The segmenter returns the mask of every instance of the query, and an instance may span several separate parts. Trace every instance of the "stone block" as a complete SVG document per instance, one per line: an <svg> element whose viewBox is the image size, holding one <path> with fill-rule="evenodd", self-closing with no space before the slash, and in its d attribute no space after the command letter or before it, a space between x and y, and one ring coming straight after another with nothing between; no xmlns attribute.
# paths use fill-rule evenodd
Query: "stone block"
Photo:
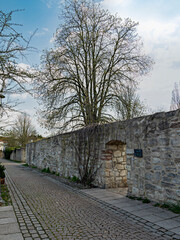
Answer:
<svg viewBox="0 0 180 240"><path fill-rule="evenodd" d="M124 157L126 157L126 152L124 150L122 153L123 158Z"/></svg>
<svg viewBox="0 0 180 240"><path fill-rule="evenodd" d="M120 175L121 177L122 175L122 177L127 175L127 171L125 170L121 170Z"/></svg>
<svg viewBox="0 0 180 240"><path fill-rule="evenodd" d="M147 172L146 174L145 172L145 179L148 180L152 180L152 173Z"/></svg>
<svg viewBox="0 0 180 240"><path fill-rule="evenodd" d="M162 166L158 165L153 167L154 170L158 170L158 171L162 170Z"/></svg>
<svg viewBox="0 0 180 240"><path fill-rule="evenodd" d="M121 157L121 151L114 151L113 154L114 157Z"/></svg>
<svg viewBox="0 0 180 240"><path fill-rule="evenodd" d="M124 160L124 158L122 157L117 157L116 159L118 163L122 163Z"/></svg>
<svg viewBox="0 0 180 240"><path fill-rule="evenodd" d="M126 154L129 155L134 155L134 149L128 149L127 147L126 152Z"/></svg>
<svg viewBox="0 0 180 240"><path fill-rule="evenodd" d="M125 169L124 165L120 164L117 164L116 167L118 170L124 170Z"/></svg>
<svg viewBox="0 0 180 240"><path fill-rule="evenodd" d="M161 163L161 159L159 158L153 158L152 161L153 164L160 164Z"/></svg>
<svg viewBox="0 0 180 240"><path fill-rule="evenodd" d="M145 189L148 190L152 190L150 191L154 190L153 191L155 190L155 186L149 183L145 183Z"/></svg>
<svg viewBox="0 0 180 240"><path fill-rule="evenodd" d="M106 145L106 148L112 150L117 150L118 148L118 146L116 145Z"/></svg>

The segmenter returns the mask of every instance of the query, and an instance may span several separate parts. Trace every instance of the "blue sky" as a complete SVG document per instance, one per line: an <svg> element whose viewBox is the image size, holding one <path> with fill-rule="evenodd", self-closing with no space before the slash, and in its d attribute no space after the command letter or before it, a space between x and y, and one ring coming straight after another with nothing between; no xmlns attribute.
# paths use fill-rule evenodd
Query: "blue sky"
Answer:
<svg viewBox="0 0 180 240"><path fill-rule="evenodd" d="M180 82L180 0L120 0L99 0L104 8L106 8L112 13L118 13L122 18L129 17L133 20L139 22L138 32L141 37L144 44L144 51L151 56L152 56L155 62L153 69L150 74L142 79L139 89L141 100L145 101L150 108L155 109L162 107L167 111L169 110L171 99L171 93L175 82ZM23 58L21 62L32 66L40 63L41 50L53 47L51 40L58 26L59 22L58 16L62 7L61 0L0 0L0 10L7 12L18 9L24 9L24 11L15 13L13 21L24 25L18 29L20 30L27 39L37 28L37 31L31 42L32 46L38 49L38 51L33 53L28 53L28 62ZM25 94L24 96L21 96L25 102L25 104L21 105L21 109L26 111L32 116L35 114L38 104ZM40 129L35 117L34 116L33 121L37 128L42 133L46 132L42 129Z"/></svg>

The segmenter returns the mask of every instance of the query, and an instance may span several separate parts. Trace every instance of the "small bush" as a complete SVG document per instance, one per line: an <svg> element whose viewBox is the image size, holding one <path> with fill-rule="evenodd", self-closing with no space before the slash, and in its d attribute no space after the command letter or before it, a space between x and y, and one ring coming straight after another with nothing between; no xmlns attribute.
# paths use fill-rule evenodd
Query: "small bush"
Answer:
<svg viewBox="0 0 180 240"><path fill-rule="evenodd" d="M15 148L10 147L6 147L4 151L5 160L6 159L10 159L10 156L13 150L15 150Z"/></svg>
<svg viewBox="0 0 180 240"><path fill-rule="evenodd" d="M30 166L26 163L24 164L22 165L26 167Z"/></svg>
<svg viewBox="0 0 180 240"><path fill-rule="evenodd" d="M80 179L78 177L74 176L71 178L72 183L73 182L78 182L76 183L80 182Z"/></svg>
<svg viewBox="0 0 180 240"><path fill-rule="evenodd" d="M133 196L128 196L129 199L135 200L137 198Z"/></svg>
<svg viewBox="0 0 180 240"><path fill-rule="evenodd" d="M152 202L148 199L146 198L141 201L144 203L148 203Z"/></svg>
<svg viewBox="0 0 180 240"><path fill-rule="evenodd" d="M5 206L11 205L12 204L9 192L8 188L6 184L1 184L1 196L4 201Z"/></svg>
<svg viewBox="0 0 180 240"><path fill-rule="evenodd" d="M4 164L3 166L1 162L0 164L0 178L5 178L5 171L4 173L5 169Z"/></svg>
<svg viewBox="0 0 180 240"><path fill-rule="evenodd" d="M45 168L41 170L42 172L47 173L51 173L50 169L48 168L50 167L46 168Z"/></svg>
<svg viewBox="0 0 180 240"><path fill-rule="evenodd" d="M142 201L144 199L142 197L138 197L136 198L138 201Z"/></svg>

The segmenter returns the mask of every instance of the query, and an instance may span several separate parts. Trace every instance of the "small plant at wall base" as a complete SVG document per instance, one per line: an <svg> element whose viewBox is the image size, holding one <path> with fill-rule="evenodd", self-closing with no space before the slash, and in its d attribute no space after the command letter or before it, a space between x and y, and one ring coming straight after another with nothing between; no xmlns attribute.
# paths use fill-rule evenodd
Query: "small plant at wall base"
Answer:
<svg viewBox="0 0 180 240"><path fill-rule="evenodd" d="M4 203L1 204L7 206L8 206L12 204L9 192L7 185L8 184L2 184L1 187L1 196L4 202Z"/></svg>
<svg viewBox="0 0 180 240"><path fill-rule="evenodd" d="M45 168L41 170L42 172L47 173L51 173L50 169L48 168L50 167L46 168Z"/></svg>
<svg viewBox="0 0 180 240"><path fill-rule="evenodd" d="M161 203L156 203L154 206L156 207L165 208L175 213L180 214L180 201L179 204L164 203L160 204Z"/></svg>

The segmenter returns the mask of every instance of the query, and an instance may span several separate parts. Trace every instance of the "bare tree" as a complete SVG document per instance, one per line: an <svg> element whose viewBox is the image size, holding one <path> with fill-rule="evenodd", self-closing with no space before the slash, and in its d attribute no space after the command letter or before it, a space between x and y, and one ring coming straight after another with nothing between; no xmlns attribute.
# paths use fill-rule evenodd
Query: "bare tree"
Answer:
<svg viewBox="0 0 180 240"><path fill-rule="evenodd" d="M14 124L11 129L5 132L4 135L6 137L8 144L8 146L13 147L25 147L28 142L33 139L36 135L38 139L37 133L34 126L32 125L30 117L25 114L22 114L18 116L14 123Z"/></svg>
<svg viewBox="0 0 180 240"><path fill-rule="evenodd" d="M115 120L114 116L108 109L115 110L115 103L120 100L116 93L115 89L120 89L129 82L134 82L139 76L147 73L150 69L152 65L152 60L142 53L142 45L136 30L138 23L134 22L128 18L123 20L117 16L111 15L108 11L101 9L100 5L90 0L66 0L63 13L61 14L62 22L56 32L54 37L55 41L55 48L44 52L42 59L42 67L37 82L39 85L38 91L39 97L44 105L42 112L43 119L46 119L47 126L66 129L74 127L76 128L96 123L103 123Z"/></svg>
<svg viewBox="0 0 180 240"><path fill-rule="evenodd" d="M7 109L14 109L18 103L10 100L9 95L16 93L20 93L23 91L27 91L27 86L28 80L32 78L32 73L27 69L23 68L19 63L19 58L24 56L25 51L32 49L28 46L32 36L31 36L29 40L26 40L21 33L17 30L20 25L13 22L12 18L14 13L21 10L16 11L12 11L7 13L0 11L0 93L6 96L5 100L2 106L0 106L2 113L2 108Z"/></svg>
<svg viewBox="0 0 180 240"><path fill-rule="evenodd" d="M171 102L170 110L176 110L180 108L180 95L179 88L177 83L174 84L174 90L173 88Z"/></svg>
<svg viewBox="0 0 180 240"><path fill-rule="evenodd" d="M122 120L131 119L135 117L139 117L147 113L147 108L140 99L137 93L136 92L136 88L132 85L128 85L120 90L116 91L117 96L119 96L119 101L116 102L116 109L117 115L119 120Z"/></svg>

